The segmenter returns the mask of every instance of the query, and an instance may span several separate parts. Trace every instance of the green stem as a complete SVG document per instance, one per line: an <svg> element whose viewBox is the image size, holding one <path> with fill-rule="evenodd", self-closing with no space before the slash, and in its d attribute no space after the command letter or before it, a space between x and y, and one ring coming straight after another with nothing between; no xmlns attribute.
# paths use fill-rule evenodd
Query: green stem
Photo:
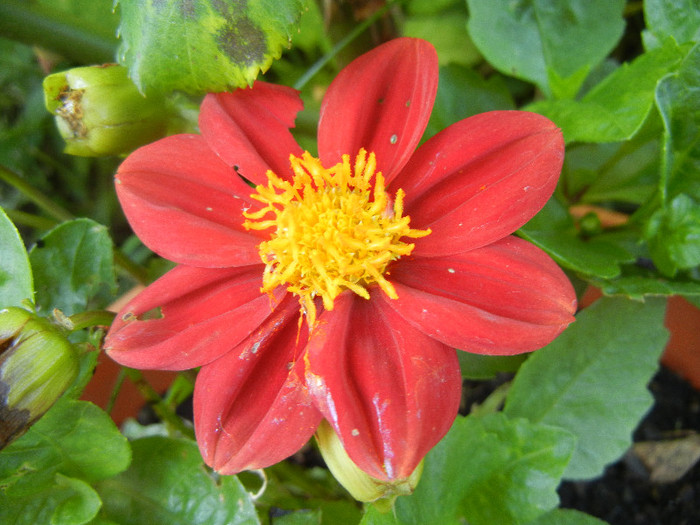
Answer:
<svg viewBox="0 0 700 525"><path fill-rule="evenodd" d="M192 428L186 425L180 417L176 415L172 409L165 403L161 397L145 379L140 371L131 368L123 367L127 376L135 385L141 394L153 409L157 416L167 425L173 430L191 439L194 439L194 432Z"/></svg>
<svg viewBox="0 0 700 525"><path fill-rule="evenodd" d="M69 12L50 7L49 3L32 2L13 0L1 0L0 5L0 36L53 51L72 60L85 64L114 62L118 41L115 36L96 31ZM107 11L104 16L110 16L111 12Z"/></svg>
<svg viewBox="0 0 700 525"><path fill-rule="evenodd" d="M14 224L18 224L41 230L49 230L58 224L57 221L44 217L17 210L6 209L5 212Z"/></svg>
<svg viewBox="0 0 700 525"><path fill-rule="evenodd" d="M50 215L59 221L66 221L74 218L71 213L55 203L40 191L34 187L13 171L4 166L0 165L0 179L14 187Z"/></svg>
<svg viewBox="0 0 700 525"><path fill-rule="evenodd" d="M98 310L96 311L88 311L75 314L69 317L72 327L72 331L76 331L97 326L102 326L106 327L110 326L116 314L113 312L102 310Z"/></svg>
<svg viewBox="0 0 700 525"><path fill-rule="evenodd" d="M13 171L4 166L0 165L0 179L14 187L42 209L48 214L59 222L67 221L75 218L70 212L54 202L39 190L34 187ZM133 277L141 283L146 284L148 281L148 273L146 269L132 261L120 251L115 249L114 252L114 260L116 264L124 269ZM34 226L43 229L49 228L56 225L47 219L40 223L37 221L38 217L18 211L8 211L8 215L18 217L20 220L33 218Z"/></svg>
<svg viewBox="0 0 700 525"><path fill-rule="evenodd" d="M126 373L124 368L120 367L116 382L114 387L111 392L110 397L105 408L105 410L108 414L112 412L116 403L117 398L126 377Z"/></svg>
<svg viewBox="0 0 700 525"><path fill-rule="evenodd" d="M381 8L376 11L368 18L358 25L347 35L341 40L327 53L316 62L298 79L294 85L294 89L301 90L308 82L314 76L343 49L348 45L379 19L391 7L394 2L389 1Z"/></svg>

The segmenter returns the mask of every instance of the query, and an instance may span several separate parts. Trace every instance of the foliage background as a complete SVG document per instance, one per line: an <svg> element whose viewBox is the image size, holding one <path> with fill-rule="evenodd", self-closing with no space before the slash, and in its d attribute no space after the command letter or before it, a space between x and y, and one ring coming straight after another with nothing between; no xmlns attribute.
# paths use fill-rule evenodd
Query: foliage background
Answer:
<svg viewBox="0 0 700 525"><path fill-rule="evenodd" d="M601 520L559 507L556 489L562 480L593 479L628 449L632 432L653 401L645 386L657 367L667 336L663 323L666 297L677 294L700 306L700 3L696 0L435 0L316 2L312 0L185 1L121 0L114 10L111 0L5 0L0 6L0 213L0 307L31 304L41 316L71 320L70 339L81 351L81 373L74 386L33 428L0 453L0 522L73 524L186 523L346 523L595 524ZM132 236L115 199L112 182L119 156L88 158L62 154L64 143L44 106L42 80L47 73L77 66L118 60L144 95L166 97L174 110L171 130L194 129L198 102L205 92L241 87L258 77L299 88L306 105L295 130L299 142L312 152L320 100L326 86L345 63L381 41L401 34L431 40L440 56L440 85L426 138L458 120L483 111L518 108L545 114L562 128L568 146L565 165L555 197L518 234L544 249L567 271L580 294L593 285L607 296L579 313L576 322L557 340L529 358L485 358L461 353L464 378L484 380L506 372L514 378L479 406L465 407L450 433L428 456L422 481L414 495L399 498L389 514L353 502L310 453L266 470L264 487L256 474L220 478L203 466L189 427L174 410L192 392L192 374L182 374L162 398L135 370L125 370L164 422L146 427L132 422L118 430L103 408L78 399L96 364L108 306L134 286L152 281L169 267Z"/></svg>

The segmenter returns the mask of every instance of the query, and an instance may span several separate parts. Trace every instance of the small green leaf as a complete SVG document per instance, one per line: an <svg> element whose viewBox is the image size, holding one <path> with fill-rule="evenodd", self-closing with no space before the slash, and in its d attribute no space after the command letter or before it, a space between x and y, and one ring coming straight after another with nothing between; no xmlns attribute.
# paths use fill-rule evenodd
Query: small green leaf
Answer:
<svg viewBox="0 0 700 525"><path fill-rule="evenodd" d="M128 470L113 478L102 481L96 487L103 500L103 515L121 525L141 525L145 523L177 525L234 525L259 523L251 498L235 476L214 476L204 465L196 444L187 440L154 436L132 441L133 461Z"/></svg>
<svg viewBox="0 0 700 525"><path fill-rule="evenodd" d="M532 421L556 426L568 430L578 437L577 447L564 477L572 479L586 479L600 475L607 464L617 459L631 445L631 433L654 401L646 386L657 369L658 361L667 339L667 332L664 326L665 300L649 299L644 303L621 299L603 298L578 314L576 322L548 346L534 353L521 368L509 391L504 412L510 417L525 417Z"/></svg>
<svg viewBox="0 0 700 525"><path fill-rule="evenodd" d="M625 2L621 0L571 0L556 2L545 0L496 0L489 2L467 0L470 16L468 28L473 41L489 62L503 73L537 84L544 92L560 98L574 96L585 79L587 73L603 60L618 41L624 29L623 10Z"/></svg>
<svg viewBox="0 0 700 525"><path fill-rule="evenodd" d="M560 264L565 267L585 275L592 275L605 278L613 278L620 274L620 264L634 260L634 256L621 246L595 237L589 240L583 240L579 237L573 222L565 208L555 199L551 199L538 214L519 230L519 234L529 241L546 251Z"/></svg>
<svg viewBox="0 0 700 525"><path fill-rule="evenodd" d="M92 481L112 476L126 469L130 461L130 449L127 440L121 435L109 416L98 407L88 402L62 399L53 406L27 433L0 452L0 486L14 492L32 492L41 487L53 484L54 474L58 473L88 481Z"/></svg>
<svg viewBox="0 0 700 525"><path fill-rule="evenodd" d="M116 284L113 263L112 242L105 227L89 219L77 219L62 224L47 233L31 250L29 256L34 272L37 297L36 302L40 310L50 311L58 307L66 316L93 308L103 307L111 298L111 292Z"/></svg>
<svg viewBox="0 0 700 525"><path fill-rule="evenodd" d="M462 523L460 517L471 525L506 525L527 522L556 507L558 500L556 489L574 447L574 438L568 432L549 426L531 423L523 419L509 419L501 413L494 413L481 417L458 417L449 433L427 456L421 481L413 495L400 497L396 501L394 513L380 514L374 508L364 516L363 525L385 525L397 523L409 525L421 525L431 523Z"/></svg>
<svg viewBox="0 0 700 525"><path fill-rule="evenodd" d="M595 517L573 509L556 509L543 515L532 522L528 523L528 525L606 525L606 522Z"/></svg>
<svg viewBox="0 0 700 525"><path fill-rule="evenodd" d="M0 245L2 249L2 257L0 257L0 308L11 306L21 306L24 300L33 300L33 284L32 273L26 249L17 229L0 207Z"/></svg>
<svg viewBox="0 0 700 525"><path fill-rule="evenodd" d="M283 48L288 46L304 7L304 0L204 0L195 2L190 0L120 0L122 19L120 31L124 43L120 49L120 63L129 67L131 78L143 93L179 90L194 94L224 91L252 84L259 72L267 70L275 59L280 57Z"/></svg>
<svg viewBox="0 0 700 525"><path fill-rule="evenodd" d="M681 193L671 201L668 206L658 210L654 213L648 222L645 234L648 240L650 253L657 268L666 276L673 277L678 270L692 268L700 264L700 205L687 195Z"/></svg>
<svg viewBox="0 0 700 525"><path fill-rule="evenodd" d="M700 3L696 0L644 0L644 10L646 25L657 41L665 41L670 35L679 43L684 43L692 41L696 42L700 41Z"/></svg>
<svg viewBox="0 0 700 525"><path fill-rule="evenodd" d="M529 105L526 109L546 116L562 128L566 142L616 142L626 140L634 136L644 123L652 107L657 82L665 75L676 68L683 58L683 52L674 41L668 40L663 47L648 52L635 59L632 63L622 65L592 89L580 100L546 100Z"/></svg>
<svg viewBox="0 0 700 525"><path fill-rule="evenodd" d="M61 502L54 511L51 517L51 525L80 525L86 523L95 517L101 506L101 501L99 497L92 487L80 479L70 478L57 473L56 480L58 486L72 489L75 493Z"/></svg>

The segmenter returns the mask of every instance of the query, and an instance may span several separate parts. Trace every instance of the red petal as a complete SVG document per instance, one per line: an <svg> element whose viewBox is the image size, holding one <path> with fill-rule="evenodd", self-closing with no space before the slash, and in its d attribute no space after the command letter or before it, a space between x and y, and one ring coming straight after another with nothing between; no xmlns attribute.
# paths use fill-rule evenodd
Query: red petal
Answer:
<svg viewBox="0 0 700 525"><path fill-rule="evenodd" d="M225 269L207 269L179 266L172 270L145 289L120 312L109 331L105 344L108 354L118 362L127 366L144 369L168 369L175 370L193 368L212 361L229 351L252 333L271 314L273 306L269 297L260 293L263 265L250 267Z"/></svg>
<svg viewBox="0 0 700 525"><path fill-rule="evenodd" d="M535 350L549 343L574 320L576 301L574 290L564 273L542 250L519 238L508 237L488 246L466 253L443 258L410 258L403 260L390 269L390 278L397 291L398 300L385 299L387 303L409 322L426 334L450 346L474 353L494 355L510 355Z"/></svg>
<svg viewBox="0 0 700 525"><path fill-rule="evenodd" d="M340 161L343 154L349 154L353 159L361 147L376 154L378 169L382 171L388 183L406 163L418 144L429 119L437 89L438 75L437 56L433 47L423 39L399 38L386 43L359 57L341 71L329 87L322 104L319 124L318 143L320 158L327 167Z"/></svg>
<svg viewBox="0 0 700 525"><path fill-rule="evenodd" d="M307 383L317 405L339 436L352 460L369 475L382 480L400 479L408 477L425 455L449 429L456 415L461 395L461 376L455 351L416 330L376 298L381 294L376 287L369 302L347 292L336 297L334 311L322 313L307 349L308 357Z"/></svg>
<svg viewBox="0 0 700 525"><path fill-rule="evenodd" d="M394 182L393 188L401 187L406 193L405 208L414 228L432 228L432 234L416 242L415 255L440 256L463 252L485 245L512 233L536 214L544 205L556 187L564 157L564 142L560 131L549 119L533 113L513 111L499 111L476 115L452 125L434 137L421 147Z"/></svg>
<svg viewBox="0 0 700 525"><path fill-rule="evenodd" d="M249 197L253 190L210 150L199 135L177 135L165 138L136 150L120 165L116 178L116 190L123 209L134 231L143 242L161 256L176 262L193 266L221 267L251 264L261 262L257 247L261 239L244 230L242 212L254 202Z"/></svg>
<svg viewBox="0 0 700 525"><path fill-rule="evenodd" d="M299 450L312 435L321 419L321 415L312 404L303 379L304 363L302 353L306 340L306 331L299 328L299 305L295 298L288 296L264 325L243 343L222 358L202 368L197 378L194 396L195 428L200 449L206 462L221 474L233 474L246 469L262 468L278 462Z"/></svg>
<svg viewBox="0 0 700 525"><path fill-rule="evenodd" d="M288 129L293 127L296 114L304 107L297 91L288 87L258 81L250 88L237 90L231 93L208 94L205 98L200 109L199 126L202 134L211 148L230 166L237 166L241 175L257 184L267 184L266 172L270 169L282 177L291 173L289 159L290 153L299 156L303 152Z"/></svg>

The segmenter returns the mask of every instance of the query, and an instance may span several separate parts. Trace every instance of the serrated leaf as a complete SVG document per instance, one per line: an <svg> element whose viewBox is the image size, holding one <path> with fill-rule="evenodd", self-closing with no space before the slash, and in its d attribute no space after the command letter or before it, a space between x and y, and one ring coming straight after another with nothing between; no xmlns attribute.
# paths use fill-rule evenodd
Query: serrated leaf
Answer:
<svg viewBox="0 0 700 525"><path fill-rule="evenodd" d="M31 250L29 255L34 273L36 292L36 303L40 310L51 312L56 307L66 315L102 307L111 299L111 292L115 286L112 242L105 227L89 219L77 219L62 224L48 232Z"/></svg>
<svg viewBox="0 0 700 525"><path fill-rule="evenodd" d="M58 473L71 477L92 481L115 475L128 467L131 458L129 445L126 439L121 435L109 416L97 406L85 401L68 400L64 398L56 403L27 433L0 452L0 486L10 493L30 493L53 484L54 475Z"/></svg>
<svg viewBox="0 0 700 525"><path fill-rule="evenodd" d="M546 100L529 105L526 109L547 116L561 128L566 142L617 142L630 139L637 133L644 123L652 107L656 85L661 78L679 65L684 55L682 51L674 41L668 40L664 46L641 55L632 62L621 66L592 89L580 100Z"/></svg>
<svg viewBox="0 0 700 525"><path fill-rule="evenodd" d="M650 254L656 266L663 275L674 277L678 270L692 268L700 264L700 205L687 195L679 194L667 206L656 211L648 221L645 235L648 240Z"/></svg>
<svg viewBox="0 0 700 525"><path fill-rule="evenodd" d="M130 76L142 92L147 93L180 90L193 94L225 91L252 84L259 72L267 70L274 59L279 58L283 49L288 46L304 7L304 0L204 0L196 2L189 0L120 0L122 19L120 30L123 43L119 53L119 62L129 68Z"/></svg>
<svg viewBox="0 0 700 525"><path fill-rule="evenodd" d="M677 72L665 76L658 84L656 91L656 102L665 125L664 146L664 156L662 166L661 193L668 201L683 192L700 202L700 114L697 110L700 105L700 44L693 47L680 65Z"/></svg>
<svg viewBox="0 0 700 525"><path fill-rule="evenodd" d="M373 509L365 515L362 525L387 525L392 524L421 525L429 523L462 524L461 517L471 525L506 525L527 522L555 507L558 502L556 489L574 447L574 438L567 432L557 428L531 423L523 419L511 419L498 412L481 417L458 417L449 433L427 456L421 481L413 495L397 498L394 513L380 514Z"/></svg>
<svg viewBox="0 0 700 525"><path fill-rule="evenodd" d="M28 256L23 242L16 228L0 207L0 245L2 249L2 257L0 257L0 308L11 306L21 306L24 300L33 300L33 278Z"/></svg>
<svg viewBox="0 0 700 525"><path fill-rule="evenodd" d="M648 30L653 34L657 41L664 41L671 35L679 44L692 41L697 42L700 38L700 3L696 0L644 0L644 7L645 20Z"/></svg>
<svg viewBox="0 0 700 525"><path fill-rule="evenodd" d="M665 300L649 299L644 303L618 298L603 298L578 314L577 320L550 345L534 353L520 369L508 394L504 411L510 417L525 417L532 421L556 426L568 430L578 437L577 446L564 477L571 479L587 479L600 475L607 464L617 459L631 445L631 433L652 404L653 399L646 386L657 369L658 361L667 339L667 332L664 326Z"/></svg>
<svg viewBox="0 0 700 525"><path fill-rule="evenodd" d="M599 239L581 240L572 220L565 208L555 199L550 199L543 209L532 219L518 231L521 236L544 250L560 264L565 267L585 275L592 275L605 278L613 278L620 274L620 265L634 260L634 256L621 246Z"/></svg>
<svg viewBox="0 0 700 525"><path fill-rule="evenodd" d="M546 93L559 97L573 97L592 68L601 62L618 41L624 29L623 10L625 2L621 0L570 0L555 2L544 0L496 0L489 2L467 0L470 16L468 28L473 41L488 61L503 73L535 83Z"/></svg>
<svg viewBox="0 0 700 525"><path fill-rule="evenodd" d="M635 275L630 272L625 272L622 277L612 280L593 280L593 284L600 289L605 295L624 295L632 299L641 300L648 295L666 296L677 295L682 295L688 298L694 297L700 300L700 282L687 280L683 281L677 279L672 281L661 277L648 271L638 270L641 275Z"/></svg>
<svg viewBox="0 0 700 525"><path fill-rule="evenodd" d="M121 525L141 525L145 523L157 525L234 525L259 523L251 498L235 476L215 476L204 465L196 444L192 441L154 436L132 441L133 461L128 470L115 477L99 482L96 487L103 500L103 515Z"/></svg>

